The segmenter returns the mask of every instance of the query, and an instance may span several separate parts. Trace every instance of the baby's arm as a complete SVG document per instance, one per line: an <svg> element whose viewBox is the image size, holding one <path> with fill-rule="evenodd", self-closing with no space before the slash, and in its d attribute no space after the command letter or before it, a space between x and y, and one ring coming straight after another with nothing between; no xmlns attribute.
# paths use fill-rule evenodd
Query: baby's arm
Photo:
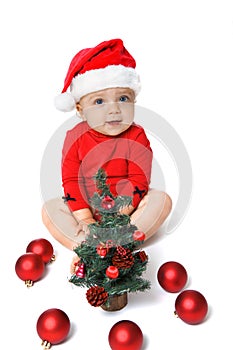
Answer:
<svg viewBox="0 0 233 350"><path fill-rule="evenodd" d="M128 163L128 179L133 187L133 191L132 206L136 209L144 196L148 192L150 183L152 163L153 153L151 148L150 143L143 128L139 128L135 131L133 142L129 142L130 157Z"/></svg>
<svg viewBox="0 0 233 350"><path fill-rule="evenodd" d="M65 197L64 198L71 212L73 212L75 217L78 221L92 217L92 215L86 194L85 179L80 168L81 164L81 160L79 159L78 144L79 140L78 136L72 131L68 131L64 143L62 153L62 183L64 190Z"/></svg>

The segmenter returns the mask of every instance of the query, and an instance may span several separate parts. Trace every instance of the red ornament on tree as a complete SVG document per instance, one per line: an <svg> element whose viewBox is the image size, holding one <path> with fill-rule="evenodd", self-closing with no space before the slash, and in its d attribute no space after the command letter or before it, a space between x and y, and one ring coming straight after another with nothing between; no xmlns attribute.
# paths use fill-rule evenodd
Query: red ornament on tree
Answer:
<svg viewBox="0 0 233 350"><path fill-rule="evenodd" d="M36 326L38 335L43 340L42 344L45 349L49 349L53 344L58 344L65 340L70 330L70 321L66 313L59 309L53 308L45 311L41 314L37 321L37 325Z"/></svg>
<svg viewBox="0 0 233 350"><path fill-rule="evenodd" d="M78 265L78 267L75 273L77 277L84 278L85 276L85 267L84 263L80 263L82 264Z"/></svg>
<svg viewBox="0 0 233 350"><path fill-rule="evenodd" d="M183 289L187 281L188 277L187 273L184 267L180 263L173 261L169 261L160 266L159 271L158 269L157 277L158 281L162 288L168 292L174 293L178 292L182 289Z"/></svg>
<svg viewBox="0 0 233 350"><path fill-rule="evenodd" d="M145 233L141 231L138 231L138 230L134 232L133 235L133 240L136 241L144 241L145 239Z"/></svg>
<svg viewBox="0 0 233 350"><path fill-rule="evenodd" d="M208 310L208 305L206 300L204 296L199 292L195 290L185 290L179 294L175 302L175 314L185 322L189 324L198 324L202 322L205 318L207 314Z"/></svg>
<svg viewBox="0 0 233 350"><path fill-rule="evenodd" d="M106 245L102 244L99 244L96 248L97 254L98 254L103 258L106 256L109 250L109 249Z"/></svg>
<svg viewBox="0 0 233 350"><path fill-rule="evenodd" d="M15 269L16 273L21 280L25 281L25 283L27 287L31 287L35 281L39 280L42 276L44 272L45 266L41 256L38 255L34 253L28 253L24 254L18 258L15 265Z"/></svg>
<svg viewBox="0 0 233 350"><path fill-rule="evenodd" d="M111 197L107 195L102 199L101 204L102 208L106 209L107 210L108 210L114 207L115 203L114 199Z"/></svg>
<svg viewBox="0 0 233 350"><path fill-rule="evenodd" d="M109 266L106 270L106 274L108 278L109 276L109 278L114 279L118 277L119 275L119 271L117 267L113 266Z"/></svg>
<svg viewBox="0 0 233 350"><path fill-rule="evenodd" d="M98 222L101 222L102 216L99 212L100 211L96 210L95 211L93 215L94 219Z"/></svg>
<svg viewBox="0 0 233 350"><path fill-rule="evenodd" d="M143 335L141 330L139 326L135 323L131 321L127 320L123 320L118 322L110 329L108 340L109 340L109 344L112 350L140 350L142 346L143 342Z"/></svg>
<svg viewBox="0 0 233 350"><path fill-rule="evenodd" d="M55 257L53 253L53 247L51 243L47 240L43 238L39 238L41 239L36 239L30 242L27 247L26 250L26 252L32 252L37 254L41 256L44 263L47 263L55 260Z"/></svg>

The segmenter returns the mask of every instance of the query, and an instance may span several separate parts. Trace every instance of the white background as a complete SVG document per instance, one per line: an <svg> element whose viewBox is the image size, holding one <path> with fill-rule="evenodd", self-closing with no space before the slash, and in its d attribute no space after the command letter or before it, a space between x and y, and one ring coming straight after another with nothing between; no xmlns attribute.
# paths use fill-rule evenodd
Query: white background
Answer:
<svg viewBox="0 0 233 350"><path fill-rule="evenodd" d="M1 341L5 341L10 349L41 349L40 340L36 332L36 321L42 312L51 307L62 308L68 315L71 322L71 333L66 342L52 347L59 349L86 349L109 350L108 335L110 329L117 321L128 319L138 323L144 335L143 350L166 350L170 348L184 350L204 349L214 347L220 349L232 349L232 245L230 241L232 237L232 117L233 7L231 1L200 0L192 1L151 1L133 2L122 0L113 2L101 0L97 1L10 1L1 2L0 14L1 50L0 58L1 112L1 250L0 258L1 280ZM90 306L85 300L85 290L68 284L70 263L73 253L64 248L48 234L41 221L40 167L44 150L52 135L68 116L55 110L53 103L54 96L60 92L71 58L82 48L94 46L102 41L122 37L127 48L137 60L137 70L140 74L143 88L138 98L138 104L154 111L167 120L176 130L183 141L191 159L194 180L192 200L182 224L171 235L163 235L147 244L145 248L151 259L146 276L152 280L151 292L130 295L128 306L120 312L108 313ZM209 313L206 322L196 326L188 325L173 316L176 294L169 294L162 290L156 281L156 273L162 262L176 259L186 267L189 277L187 288L195 289L204 294L209 304ZM40 237L47 238L53 244L57 260L47 268L47 275L28 290L14 272L16 259L24 253L29 241ZM166 168L167 189L170 194L177 191L177 179L172 183L172 178Z"/></svg>

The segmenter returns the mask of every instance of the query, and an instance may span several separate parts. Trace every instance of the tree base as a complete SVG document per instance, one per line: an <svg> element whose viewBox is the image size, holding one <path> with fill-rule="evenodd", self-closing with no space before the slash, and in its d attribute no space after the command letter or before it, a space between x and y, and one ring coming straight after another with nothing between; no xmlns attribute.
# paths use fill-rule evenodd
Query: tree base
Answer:
<svg viewBox="0 0 233 350"><path fill-rule="evenodd" d="M106 311L117 311L123 309L127 304L128 303L127 292L124 293L120 295L116 295L110 296L106 302L102 305L101 306L102 309Z"/></svg>

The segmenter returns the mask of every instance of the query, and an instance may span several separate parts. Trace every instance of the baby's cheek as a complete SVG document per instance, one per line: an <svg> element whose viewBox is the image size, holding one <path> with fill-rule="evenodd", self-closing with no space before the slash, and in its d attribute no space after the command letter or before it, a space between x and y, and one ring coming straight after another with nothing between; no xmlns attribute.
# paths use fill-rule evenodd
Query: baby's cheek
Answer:
<svg viewBox="0 0 233 350"><path fill-rule="evenodd" d="M99 112L101 111L95 111L95 113L89 111L86 115L85 114L86 120L89 126L94 129L98 129L98 127L100 127L104 125L105 119L102 113Z"/></svg>

